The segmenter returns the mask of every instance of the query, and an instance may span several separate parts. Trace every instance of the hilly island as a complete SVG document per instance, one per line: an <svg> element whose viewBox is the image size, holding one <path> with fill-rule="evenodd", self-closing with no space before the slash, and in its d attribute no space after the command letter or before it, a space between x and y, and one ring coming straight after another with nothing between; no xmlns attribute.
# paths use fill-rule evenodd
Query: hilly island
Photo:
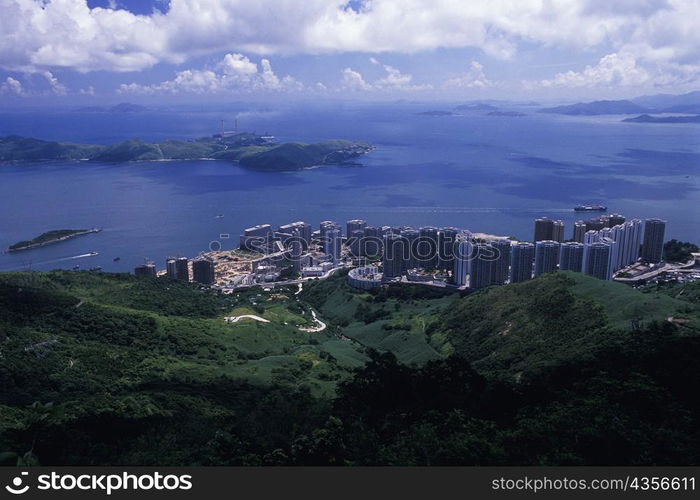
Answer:
<svg viewBox="0 0 700 500"><path fill-rule="evenodd" d="M352 164L353 160L372 150L372 145L363 142L340 140L332 140L309 144L293 142L277 143L269 138L250 133L239 133L230 135L207 137L191 140L169 140L158 143L150 143L135 139L109 145L66 143L16 136L0 137L0 161L11 162L69 160L112 163L116 162L208 159L235 161L242 167L268 171L291 171L323 165L335 165Z"/></svg>
<svg viewBox="0 0 700 500"><path fill-rule="evenodd" d="M700 462L700 405L695 395L700 379L700 283L653 285L638 289L572 272L546 273L531 280L470 293L394 284L367 291L350 287L344 270L327 279L271 290L255 287L225 295L192 283L124 274L56 271L0 274L0 458L4 464L181 465L548 465L672 464ZM317 315L328 326L322 330L309 329Z"/></svg>

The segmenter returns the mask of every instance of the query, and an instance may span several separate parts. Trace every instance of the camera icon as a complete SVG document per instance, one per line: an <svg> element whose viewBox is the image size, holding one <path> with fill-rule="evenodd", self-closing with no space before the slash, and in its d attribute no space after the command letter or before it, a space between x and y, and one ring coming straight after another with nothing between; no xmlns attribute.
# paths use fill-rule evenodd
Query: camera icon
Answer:
<svg viewBox="0 0 700 500"><path fill-rule="evenodd" d="M5 487L8 492L18 495L26 493L29 489L29 485L22 486L24 476L28 476L28 472L21 472L21 475L16 477L12 479L12 485L6 485Z"/></svg>

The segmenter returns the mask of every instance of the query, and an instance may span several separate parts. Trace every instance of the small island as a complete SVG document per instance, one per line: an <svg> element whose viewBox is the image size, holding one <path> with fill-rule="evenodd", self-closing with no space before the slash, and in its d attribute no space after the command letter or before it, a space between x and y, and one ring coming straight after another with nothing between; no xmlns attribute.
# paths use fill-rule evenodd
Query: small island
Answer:
<svg viewBox="0 0 700 500"><path fill-rule="evenodd" d="M270 171L283 171L298 170L323 165L337 165L352 164L352 160L374 149L370 144L356 141L334 140L309 144L303 143L277 143L273 137L242 132L219 134L192 140L168 140L158 143L148 143L137 138L110 145L64 143L17 136L0 137L0 162L14 162L68 160L110 163L137 161L194 160L206 159L235 161L242 167Z"/></svg>
<svg viewBox="0 0 700 500"><path fill-rule="evenodd" d="M700 123L700 115L686 115L664 116L655 116L648 114L644 114L631 118L623 119L622 122L635 123Z"/></svg>
<svg viewBox="0 0 700 500"><path fill-rule="evenodd" d="M102 230L98 228L93 228L91 229L63 229L48 231L38 236L31 240L20 241L10 246L5 252L13 252L31 249L66 240L75 237L87 234L99 232Z"/></svg>

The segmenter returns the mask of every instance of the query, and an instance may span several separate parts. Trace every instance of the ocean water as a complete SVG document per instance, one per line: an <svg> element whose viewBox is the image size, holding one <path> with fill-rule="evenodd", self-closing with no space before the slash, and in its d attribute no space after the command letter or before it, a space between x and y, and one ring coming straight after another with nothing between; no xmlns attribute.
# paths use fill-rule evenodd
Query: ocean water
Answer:
<svg viewBox="0 0 700 500"><path fill-rule="evenodd" d="M148 140L197 137L217 132L222 118L230 129L237 118L240 130L274 134L280 141L313 141L338 138L371 141L377 148L361 159L361 166L331 166L295 172L273 173L250 171L224 161L180 161L110 164L67 162L0 165L0 248L56 228L102 227L104 231L38 249L0 256L0 270L104 267L105 271L129 271L148 258L162 267L167 255L195 256L216 241L224 248L236 247L241 229L261 223L280 224L303 219L317 227L321 220L366 219L371 225L454 226L530 240L535 217L548 216L566 221L566 238L571 237L573 222L587 215L573 212L574 204L601 203L629 218L658 216L668 220L666 237L700 242L700 124L621 124L621 116L569 117L537 113L535 108L516 108L527 116L505 117L474 113L463 116L425 116L416 113L433 109L450 109L453 104L398 103L384 104L301 104L281 107L239 104L166 109L129 114L74 112L0 112L0 135L15 134L63 141L108 143L136 137ZM90 250L99 252L99 256L84 257Z"/></svg>

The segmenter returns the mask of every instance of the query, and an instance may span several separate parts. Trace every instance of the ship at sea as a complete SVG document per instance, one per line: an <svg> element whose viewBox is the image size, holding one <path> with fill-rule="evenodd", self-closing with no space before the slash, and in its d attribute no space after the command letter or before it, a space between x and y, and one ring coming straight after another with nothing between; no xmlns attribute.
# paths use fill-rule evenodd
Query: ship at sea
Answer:
<svg viewBox="0 0 700 500"><path fill-rule="evenodd" d="M576 212L583 211L607 211L607 206L601 205L578 205L574 207L574 211L578 211Z"/></svg>

